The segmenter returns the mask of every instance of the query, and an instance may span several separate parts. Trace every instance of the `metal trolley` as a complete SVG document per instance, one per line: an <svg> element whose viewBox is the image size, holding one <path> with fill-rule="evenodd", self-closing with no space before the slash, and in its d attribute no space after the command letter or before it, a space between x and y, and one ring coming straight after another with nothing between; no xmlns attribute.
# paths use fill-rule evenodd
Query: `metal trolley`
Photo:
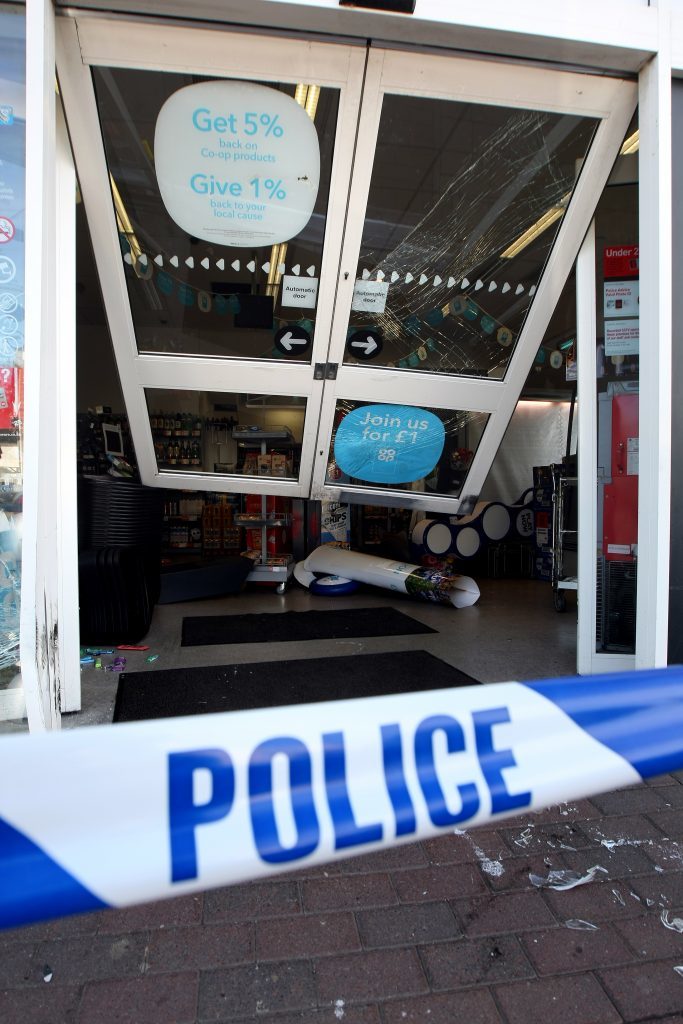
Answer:
<svg viewBox="0 0 683 1024"><path fill-rule="evenodd" d="M578 589L576 564L578 532L576 526L576 515L577 477L565 475L566 469L562 464L551 465L553 489L552 568L552 583L554 607L559 613L566 610L566 591Z"/></svg>

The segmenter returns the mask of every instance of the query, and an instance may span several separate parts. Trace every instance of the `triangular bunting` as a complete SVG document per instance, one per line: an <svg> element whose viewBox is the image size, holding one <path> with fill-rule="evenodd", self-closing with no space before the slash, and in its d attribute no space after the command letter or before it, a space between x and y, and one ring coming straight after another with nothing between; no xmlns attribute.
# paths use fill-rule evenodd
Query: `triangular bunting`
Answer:
<svg viewBox="0 0 683 1024"><path fill-rule="evenodd" d="M297 264L291 268L292 274L296 275L294 276L299 276L300 272L300 266L301 265Z"/></svg>
<svg viewBox="0 0 683 1024"><path fill-rule="evenodd" d="M434 278L432 287L436 287L442 283L442 280L440 276L436 275Z"/></svg>
<svg viewBox="0 0 683 1024"><path fill-rule="evenodd" d="M478 279L475 284L474 289L476 291L480 290L483 286L483 281L480 279Z"/></svg>
<svg viewBox="0 0 683 1024"><path fill-rule="evenodd" d="M267 262L263 264L261 268L263 272L267 274L270 272L271 266L270 262L268 260Z"/></svg>
<svg viewBox="0 0 683 1024"><path fill-rule="evenodd" d="M231 267L234 271L239 272L241 268L241 264L240 260L235 260L231 263Z"/></svg>
<svg viewBox="0 0 683 1024"><path fill-rule="evenodd" d="M390 276L391 283L395 283L399 278L400 275L395 271L391 273L391 278Z"/></svg>
<svg viewBox="0 0 683 1024"><path fill-rule="evenodd" d="M247 265L247 269L252 273L254 273L256 268L256 264L254 260L251 260Z"/></svg>
<svg viewBox="0 0 683 1024"><path fill-rule="evenodd" d="M417 282L421 285L425 284L428 280L427 276L423 273L420 275L419 282Z"/></svg>
<svg viewBox="0 0 683 1024"><path fill-rule="evenodd" d="M515 290L515 295L519 295L523 293L524 291L524 287L520 282Z"/></svg>
<svg viewBox="0 0 683 1024"><path fill-rule="evenodd" d="M537 285L532 285L529 289L528 293L530 297L534 295L537 289Z"/></svg>
<svg viewBox="0 0 683 1024"><path fill-rule="evenodd" d="M208 270L210 267L210 263L209 259L205 257L201 262L201 265L203 268Z"/></svg>
<svg viewBox="0 0 683 1024"><path fill-rule="evenodd" d="M316 270L315 266L311 264L307 269L306 273L311 277L315 276Z"/></svg>
<svg viewBox="0 0 683 1024"><path fill-rule="evenodd" d="M185 263L188 268L193 269L194 267L194 258L191 256L185 260Z"/></svg>
<svg viewBox="0 0 683 1024"><path fill-rule="evenodd" d="M461 289L466 289L470 284L469 280L467 278L463 278L463 279L461 283Z"/></svg>
<svg viewBox="0 0 683 1024"><path fill-rule="evenodd" d="M413 281L414 279L412 273L408 272L405 277L405 283L407 284Z"/></svg>
<svg viewBox="0 0 683 1024"><path fill-rule="evenodd" d="M507 293L510 290L511 286L508 282L505 282L501 290L503 294Z"/></svg>
<svg viewBox="0 0 683 1024"><path fill-rule="evenodd" d="M162 267L163 265L163 256L160 254L154 258L154 262L157 266Z"/></svg>
<svg viewBox="0 0 683 1024"><path fill-rule="evenodd" d="M496 282L492 280L489 284L488 291L491 292L495 291L497 288L497 284Z"/></svg>
<svg viewBox="0 0 683 1024"><path fill-rule="evenodd" d="M178 268L179 264L179 260L177 256L173 255L170 259L169 261L174 268Z"/></svg>
<svg viewBox="0 0 683 1024"><path fill-rule="evenodd" d="M364 269L361 276L363 280L367 280L370 276L370 274L369 270L365 269Z"/></svg>
<svg viewBox="0 0 683 1024"><path fill-rule="evenodd" d="M385 276L384 272L380 269L377 273L376 278L378 282L380 282L384 280Z"/></svg>
<svg viewBox="0 0 683 1024"><path fill-rule="evenodd" d="M145 253L141 253L138 259L138 261L143 268L146 268L148 264L148 257Z"/></svg>
<svg viewBox="0 0 683 1024"><path fill-rule="evenodd" d="M130 252L126 252L123 257L124 261L125 262L129 265L132 265L133 261L132 257Z"/></svg>
<svg viewBox="0 0 683 1024"><path fill-rule="evenodd" d="M456 281L454 277L450 276L447 281L447 287L450 289L454 287L456 283Z"/></svg>

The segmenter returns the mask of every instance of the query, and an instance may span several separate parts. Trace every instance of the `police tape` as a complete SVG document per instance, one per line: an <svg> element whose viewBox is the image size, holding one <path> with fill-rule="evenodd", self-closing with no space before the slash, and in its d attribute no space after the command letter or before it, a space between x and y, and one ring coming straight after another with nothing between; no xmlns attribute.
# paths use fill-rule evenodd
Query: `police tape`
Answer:
<svg viewBox="0 0 683 1024"><path fill-rule="evenodd" d="M55 734L6 736L0 742L0 927L10 927L62 915L170 897L321 863L545 807L637 782L646 776L683 769L683 669L672 669L615 675L481 686L79 729Z"/></svg>

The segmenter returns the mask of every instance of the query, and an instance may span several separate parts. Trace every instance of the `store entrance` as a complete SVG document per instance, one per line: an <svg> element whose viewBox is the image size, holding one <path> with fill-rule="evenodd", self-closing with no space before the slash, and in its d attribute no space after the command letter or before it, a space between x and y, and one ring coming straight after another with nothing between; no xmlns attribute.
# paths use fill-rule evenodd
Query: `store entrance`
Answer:
<svg viewBox="0 0 683 1024"><path fill-rule="evenodd" d="M245 496L237 516L252 516L262 544L253 569L286 585L294 566L268 550L267 520L288 515L286 503L303 499L440 516L472 515L634 109L634 86L616 79L445 56L110 19L77 16L58 22L59 79L136 460L143 484L168 491Z"/></svg>

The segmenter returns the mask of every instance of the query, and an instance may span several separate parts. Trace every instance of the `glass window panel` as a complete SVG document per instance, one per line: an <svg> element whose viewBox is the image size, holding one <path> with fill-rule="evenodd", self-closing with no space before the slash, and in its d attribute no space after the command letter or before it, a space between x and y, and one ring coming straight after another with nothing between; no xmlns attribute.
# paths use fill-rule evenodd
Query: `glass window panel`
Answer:
<svg viewBox="0 0 683 1024"><path fill-rule="evenodd" d="M588 149L597 123L592 118L414 97L388 95L384 98L347 343L345 361L478 377L503 378L576 180L577 170ZM377 346L366 352L367 331L378 332Z"/></svg>
<svg viewBox="0 0 683 1024"><path fill-rule="evenodd" d="M335 423L328 458L326 483L366 489L370 487L438 495L459 496L488 419L487 413L402 406L384 403L373 403L337 400Z"/></svg>
<svg viewBox="0 0 683 1024"><path fill-rule="evenodd" d="M597 326L596 381L598 417L597 599L596 648L598 652L635 653L637 578L639 407L638 226L637 152L621 154L596 210L596 264ZM635 124L626 136L632 139Z"/></svg>
<svg viewBox="0 0 683 1024"><path fill-rule="evenodd" d="M158 469L164 472L256 476L293 481L298 479L301 447L306 409L306 399L298 396L272 396L188 390L149 388L145 391Z"/></svg>
<svg viewBox="0 0 683 1024"><path fill-rule="evenodd" d="M320 148L320 181L313 213L304 228L294 237L279 244L235 246L200 240L184 231L168 214L158 187L153 148L157 118L164 103L183 87L211 80L194 75L123 69L93 68L93 76L137 342L139 352L212 357L310 361L316 321L317 284L320 277L339 98L338 89L278 83L257 83L296 99L313 120ZM265 113L254 127L260 154L270 155L266 150L287 145L279 124L261 121ZM255 164L254 180L262 200L264 189L276 198L285 191L281 181L267 176L269 164ZM289 288L285 298L283 277L294 277L306 285L307 294L293 305ZM296 338L309 336L308 345L275 346L276 332L294 329ZM228 174L229 161L216 158L216 177Z"/></svg>
<svg viewBox="0 0 683 1024"><path fill-rule="evenodd" d="M21 518L23 494L24 436L24 376L25 246L26 89L25 84L26 17L24 10L9 7L0 13L0 193L3 197L0 212L0 386L0 690L4 692L7 707L17 709L10 717L19 718L22 714L21 686L17 687L18 676L21 567Z"/></svg>

